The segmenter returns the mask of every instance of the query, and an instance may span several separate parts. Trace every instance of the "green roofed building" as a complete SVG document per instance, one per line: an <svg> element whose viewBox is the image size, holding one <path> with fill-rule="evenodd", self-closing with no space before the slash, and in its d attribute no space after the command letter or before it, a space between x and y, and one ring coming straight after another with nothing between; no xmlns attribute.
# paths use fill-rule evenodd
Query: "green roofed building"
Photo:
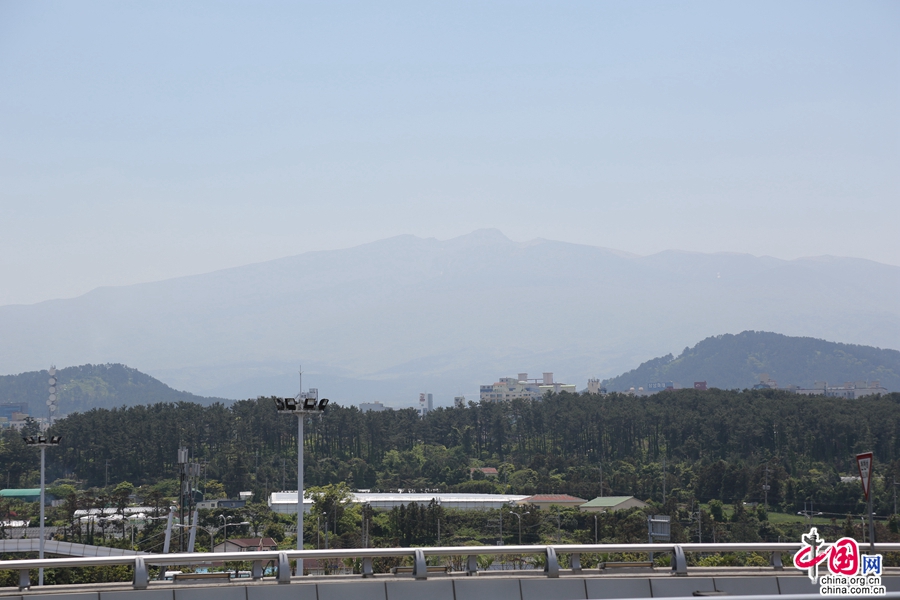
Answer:
<svg viewBox="0 0 900 600"><path fill-rule="evenodd" d="M32 488L30 489L6 489L0 490L0 498L10 498L28 502L38 502L40 499L40 488ZM45 500L49 500L49 494L46 494Z"/></svg>
<svg viewBox="0 0 900 600"><path fill-rule="evenodd" d="M634 508L646 508L648 504L639 500L632 496L609 496L605 497L598 497L579 506L579 510L587 512L603 512L620 510Z"/></svg>

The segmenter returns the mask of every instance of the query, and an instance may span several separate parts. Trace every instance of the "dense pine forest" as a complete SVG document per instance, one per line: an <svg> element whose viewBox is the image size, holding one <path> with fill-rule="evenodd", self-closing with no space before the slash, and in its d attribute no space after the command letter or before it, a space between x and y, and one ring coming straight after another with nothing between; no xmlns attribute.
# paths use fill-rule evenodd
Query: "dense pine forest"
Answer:
<svg viewBox="0 0 900 600"><path fill-rule="evenodd" d="M566 493L590 499L602 493L632 495L645 500L662 501L665 457L667 490L703 501L763 501L763 478L768 467L770 505L788 511L802 510L807 500L833 512L856 511L859 500L858 485L840 484L840 476L855 474L854 454L872 449L876 458L876 473L891 479L900 465L900 393L854 401L794 395L776 391L679 390L642 398L616 394L600 396L562 394L535 401L470 404L466 408L437 409L421 420L413 409L362 413L354 407L331 406L322 418L310 418L306 426L306 484L315 486L344 482L351 487L376 490L415 489L524 493ZM194 459L206 463L206 481L223 487L229 496L251 489L260 500L273 490L295 489L296 422L277 414L270 398L235 402L232 406L182 403L93 410L68 416L53 425L52 433L63 435L62 447L48 452L48 479L74 480L85 489L126 481L138 486L173 479L177 447L188 446ZM14 432L6 433L0 453L10 487L34 485L36 462ZM472 478L471 467L496 466L498 478ZM880 502L893 504L892 488L888 482Z"/></svg>
<svg viewBox="0 0 900 600"><path fill-rule="evenodd" d="M662 392L651 397L568 395L436 410L421 419L413 409L362 413L354 407L331 405L323 416L307 419L305 442L305 484L315 503L303 530L307 547L409 546L517 543L589 542L645 542L647 514L671 515L673 541L772 541L797 538L810 522L796 514L808 510L827 536L852 535L862 540L864 509L859 481L841 479L855 474L854 454L872 449L875 455L876 537L881 540L900 539L893 484L900 471L900 393L854 401L800 396L774 390ZM296 418L277 414L271 397L230 404L167 403L74 413L53 425L51 433L63 436L62 447L47 450L49 491L65 501L47 515L59 539L160 551L164 519L150 520L133 531L123 519L79 526L74 513L79 508L111 507L119 511L136 499L161 516L178 494L175 450L183 444L205 468L199 487L210 499L252 490L254 501L244 509L201 511L201 525L207 528L196 544L201 551L211 547L226 512L247 525L228 530L231 535L266 535L288 548L295 543L294 517L273 514L264 504L270 491L296 488ZM587 499L600 495L635 495L651 507L596 515L572 509L553 511L506 508L501 511L453 511L432 503L380 512L346 503L351 489L436 490L450 492L567 493ZM38 454L21 443L19 432L5 430L0 438L0 455L9 487L35 487L38 483ZM0 501L0 510L9 516L33 517L34 504ZM751 565L764 558L751 556L691 558ZM496 466L498 476L486 476L475 467Z"/></svg>

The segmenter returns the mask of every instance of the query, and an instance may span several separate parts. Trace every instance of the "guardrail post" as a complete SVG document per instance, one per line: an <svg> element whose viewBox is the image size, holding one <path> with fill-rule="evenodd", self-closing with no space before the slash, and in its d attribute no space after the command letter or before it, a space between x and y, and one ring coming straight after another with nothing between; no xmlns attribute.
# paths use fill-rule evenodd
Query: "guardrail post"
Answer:
<svg viewBox="0 0 900 600"><path fill-rule="evenodd" d="M671 566L672 575L679 576L687 576L687 570L686 557L683 550L680 545L674 545Z"/></svg>
<svg viewBox="0 0 900 600"><path fill-rule="evenodd" d="M26 590L30 588L30 575L28 569L19 570L19 582L18 586L20 591Z"/></svg>
<svg viewBox="0 0 900 600"><path fill-rule="evenodd" d="M136 556L134 566L133 585L134 589L139 590L147 589L149 581L149 575L148 568L143 557L139 556Z"/></svg>
<svg viewBox="0 0 900 600"><path fill-rule="evenodd" d="M782 559L782 552L778 551L771 552L770 563L774 568L774 570L780 571L784 569Z"/></svg>
<svg viewBox="0 0 900 600"><path fill-rule="evenodd" d="M570 553L570 566L571 570L581 572L582 568L580 561L580 553Z"/></svg>
<svg viewBox="0 0 900 600"><path fill-rule="evenodd" d="M546 549L546 560L544 569L544 573L551 578L559 578L559 565L555 548L548 546Z"/></svg>
<svg viewBox="0 0 900 600"><path fill-rule="evenodd" d="M373 559L370 557L364 557L362 563L362 574L363 578L374 577L373 564Z"/></svg>
<svg viewBox="0 0 900 600"><path fill-rule="evenodd" d="M477 556L475 555L468 555L467 560L466 571L466 575L470 576L472 575L476 575L478 571Z"/></svg>
<svg viewBox="0 0 900 600"><path fill-rule="evenodd" d="M413 574L416 579L427 579L427 566L424 551L421 549L415 549L414 559Z"/></svg>
<svg viewBox="0 0 900 600"><path fill-rule="evenodd" d="M258 561L253 561L252 566L251 576L253 580L259 580L263 578L263 565L262 561L256 560Z"/></svg>
<svg viewBox="0 0 900 600"><path fill-rule="evenodd" d="M290 583L291 578L290 563L286 553L282 552L278 554L277 573L277 582L280 584L286 584Z"/></svg>

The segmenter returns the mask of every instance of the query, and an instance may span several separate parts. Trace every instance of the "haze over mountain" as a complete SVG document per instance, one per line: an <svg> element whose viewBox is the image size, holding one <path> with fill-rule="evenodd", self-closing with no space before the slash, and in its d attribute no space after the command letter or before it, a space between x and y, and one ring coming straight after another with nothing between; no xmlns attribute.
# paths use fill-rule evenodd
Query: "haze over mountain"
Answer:
<svg viewBox="0 0 900 600"><path fill-rule="evenodd" d="M877 381L890 392L900 391L900 351L837 343L806 337L791 337L769 332L746 331L736 335L728 334L708 338L689 348L676 357L670 354L647 361L635 369L604 382L609 391L625 391L632 387L646 386L651 382L674 381L688 388L696 381L707 381L709 386L725 389L740 389L749 388L759 382L761 374L766 374L781 386L794 385L810 388L817 381L824 381L831 385L840 385L848 381Z"/></svg>
<svg viewBox="0 0 900 600"><path fill-rule="evenodd" d="M760 329L882 347L895 346L900 336L900 268L860 259L825 257L787 260L738 254L702 254L671 251L641 257L603 248L542 239L514 243L495 230L481 230L447 241L400 236L343 250L316 252L201 275L117 288L99 288L78 298L0 307L0 366L7 373L86 363L124 363L154 375L173 387L201 395L235 398L297 393L297 366L304 365L304 384L343 404L379 399L395 406L411 405L421 390L435 393L438 404L448 404L457 393L476 394L478 385L521 372L553 371L558 379L584 386L589 376L608 377L631 369L650 356L664 355L710 335Z"/></svg>

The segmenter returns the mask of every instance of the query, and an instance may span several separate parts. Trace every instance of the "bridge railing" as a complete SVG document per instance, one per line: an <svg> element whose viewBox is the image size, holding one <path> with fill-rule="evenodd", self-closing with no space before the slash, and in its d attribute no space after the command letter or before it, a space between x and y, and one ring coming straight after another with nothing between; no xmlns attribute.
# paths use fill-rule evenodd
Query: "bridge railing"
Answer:
<svg viewBox="0 0 900 600"><path fill-rule="evenodd" d="M458 556L467 557L464 571L468 576L478 573L477 556L482 555L541 555L543 559L545 576L553 578L561 576L559 556L567 554L571 573L581 572L580 556L584 554L643 553L671 553L671 571L673 575L687 575L687 553L725 553L742 552L771 554L770 565L777 570L782 568L782 553L794 554L801 547L799 542L785 543L762 543L680 544L666 543L644 544L514 545L506 546L451 546L416 548L356 548L340 549L158 554L122 556L32 559L0 561L0 569L19 572L19 589L24 590L31 586L29 570L41 568L70 568L116 566L124 565L133 567L134 574L132 584L135 589L147 589L150 579L149 567L186 566L200 566L215 562L249 562L253 564L251 577L256 580L262 579L265 565L270 562L275 564L277 582L286 584L291 582L290 560L316 559L361 560L361 577L374 577L373 560L379 558L412 558L412 576L418 579L428 578L427 557ZM876 552L900 552L900 543L875 543Z"/></svg>

